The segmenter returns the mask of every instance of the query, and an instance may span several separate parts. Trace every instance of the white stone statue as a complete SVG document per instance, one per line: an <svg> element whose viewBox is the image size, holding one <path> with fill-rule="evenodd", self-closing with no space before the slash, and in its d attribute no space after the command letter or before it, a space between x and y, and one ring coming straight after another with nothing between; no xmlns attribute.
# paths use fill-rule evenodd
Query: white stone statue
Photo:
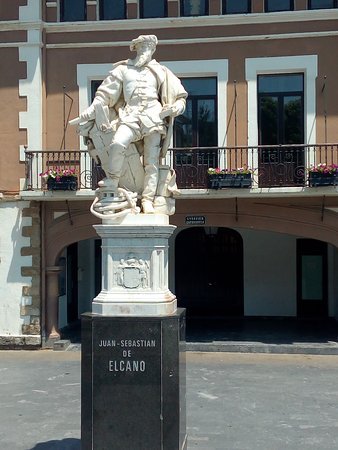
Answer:
<svg viewBox="0 0 338 450"><path fill-rule="evenodd" d="M173 127L173 119L184 112L187 94L178 78L167 68L152 58L158 41L155 35L141 35L131 42L130 49L137 52L136 58L115 63L112 70L99 87L92 103L78 118L72 120L69 124L78 124L79 133L84 136L91 156L100 163L107 177L100 182L96 200L92 206L92 212L99 217L140 211L136 205L137 195L141 197L142 211L147 214L156 213L174 214L174 201L172 196L177 190L175 174L169 167L160 165L161 158L164 158L171 139Z"/></svg>

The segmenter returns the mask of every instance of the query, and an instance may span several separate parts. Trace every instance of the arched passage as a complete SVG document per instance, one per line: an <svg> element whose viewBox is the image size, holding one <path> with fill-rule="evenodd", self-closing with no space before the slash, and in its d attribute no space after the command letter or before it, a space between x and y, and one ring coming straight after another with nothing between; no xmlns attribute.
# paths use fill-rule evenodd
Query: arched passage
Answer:
<svg viewBox="0 0 338 450"><path fill-rule="evenodd" d="M175 280L176 290L179 306L187 308L187 316L243 316L243 243L240 234L236 231L228 228L206 227L196 227L183 230L177 235L175 243Z"/></svg>

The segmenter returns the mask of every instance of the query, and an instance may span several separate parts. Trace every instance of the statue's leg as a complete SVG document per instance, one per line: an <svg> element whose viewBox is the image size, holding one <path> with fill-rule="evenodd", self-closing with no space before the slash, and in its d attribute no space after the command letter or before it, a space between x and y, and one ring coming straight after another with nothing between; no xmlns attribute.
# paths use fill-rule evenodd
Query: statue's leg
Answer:
<svg viewBox="0 0 338 450"><path fill-rule="evenodd" d="M159 132L154 132L147 136L144 137L144 159L143 159L145 174L144 185L144 189L142 193L142 206L143 212L148 213L154 213L153 203L157 188L158 178L160 147L161 136Z"/></svg>
<svg viewBox="0 0 338 450"><path fill-rule="evenodd" d="M119 180L124 162L126 149L131 143L134 139L134 131L125 125L120 125L115 134L113 141L110 145L108 151L108 160L105 171L108 178L103 181L102 185L110 188L114 191L116 191L118 186Z"/></svg>

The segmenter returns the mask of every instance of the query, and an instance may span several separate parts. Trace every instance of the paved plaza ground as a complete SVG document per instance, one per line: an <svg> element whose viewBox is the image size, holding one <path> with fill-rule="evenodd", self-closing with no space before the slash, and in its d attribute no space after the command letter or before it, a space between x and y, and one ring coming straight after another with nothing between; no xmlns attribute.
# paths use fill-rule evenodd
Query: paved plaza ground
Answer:
<svg viewBox="0 0 338 450"><path fill-rule="evenodd" d="M329 450L338 448L338 356L289 355L187 352L187 415L188 449L209 450L271 450L298 449ZM0 450L80 450L80 351L59 352L42 350L29 352L21 351L0 351L0 391L1 397L0 420Z"/></svg>

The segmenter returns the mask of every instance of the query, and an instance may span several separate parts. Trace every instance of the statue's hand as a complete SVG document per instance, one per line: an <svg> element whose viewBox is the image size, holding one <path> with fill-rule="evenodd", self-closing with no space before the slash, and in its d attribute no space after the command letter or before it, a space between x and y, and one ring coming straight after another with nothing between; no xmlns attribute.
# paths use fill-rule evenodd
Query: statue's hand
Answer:
<svg viewBox="0 0 338 450"><path fill-rule="evenodd" d="M161 112L160 111L160 115L159 113L161 119L163 119L167 117L171 117L171 116L175 117L177 112L175 106L165 105L164 105Z"/></svg>
<svg viewBox="0 0 338 450"><path fill-rule="evenodd" d="M69 121L69 125L76 125L80 123L81 121L80 117L76 117L78 118L75 118Z"/></svg>

